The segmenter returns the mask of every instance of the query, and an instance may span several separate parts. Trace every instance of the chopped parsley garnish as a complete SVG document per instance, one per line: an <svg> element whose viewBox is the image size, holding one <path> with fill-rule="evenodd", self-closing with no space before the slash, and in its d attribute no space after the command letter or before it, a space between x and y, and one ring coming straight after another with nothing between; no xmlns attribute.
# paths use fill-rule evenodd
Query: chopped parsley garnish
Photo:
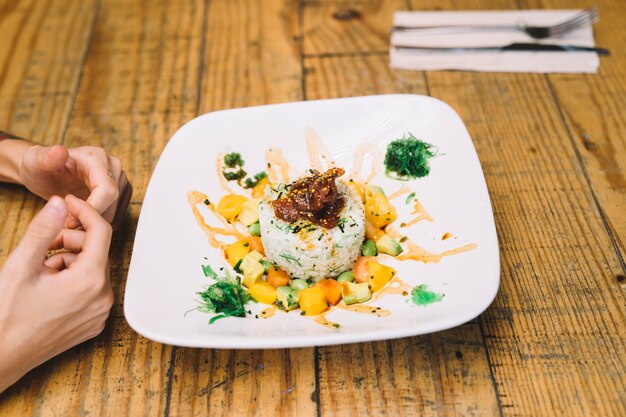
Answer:
<svg viewBox="0 0 626 417"><path fill-rule="evenodd" d="M392 178L405 181L423 177L429 174L430 168L428 160L436 155L436 149L433 145L420 140L409 133L408 137L404 137L393 141L388 145L384 161L387 175Z"/></svg>
<svg viewBox="0 0 626 417"><path fill-rule="evenodd" d="M232 153L227 153L224 157L224 163L227 167L231 168L240 167L244 165L244 162L242 158L240 153L234 152L230 152Z"/></svg>
<svg viewBox="0 0 626 417"><path fill-rule="evenodd" d="M212 279L217 279L218 276L217 275L213 270L210 265L202 265L202 269L205 276L206 277L208 277Z"/></svg>
<svg viewBox="0 0 626 417"><path fill-rule="evenodd" d="M244 183L244 188L252 188L256 186L262 179L267 177L267 173L264 171L262 171L256 174L255 174L253 178L247 178Z"/></svg>
<svg viewBox="0 0 626 417"><path fill-rule="evenodd" d="M245 305L254 299L242 288L240 276L234 279L228 275L224 277L215 277L215 283L208 287L202 292L197 293L202 299L200 310L209 313L214 313L218 314L210 319L209 325L219 319L229 317L246 317L246 312Z"/></svg>
<svg viewBox="0 0 626 417"><path fill-rule="evenodd" d="M245 177L247 175L246 171L240 168L239 170L235 171L229 171L223 170L222 173L225 179L229 181L238 181Z"/></svg>
<svg viewBox="0 0 626 417"><path fill-rule="evenodd" d="M409 204L414 197L415 197L415 193L413 192L411 192L407 197L405 203L405 204Z"/></svg>

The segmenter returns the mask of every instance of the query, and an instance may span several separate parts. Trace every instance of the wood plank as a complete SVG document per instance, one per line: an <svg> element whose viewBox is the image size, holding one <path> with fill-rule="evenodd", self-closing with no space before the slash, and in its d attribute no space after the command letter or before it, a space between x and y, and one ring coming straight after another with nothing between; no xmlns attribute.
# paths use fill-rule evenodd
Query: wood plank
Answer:
<svg viewBox="0 0 626 417"><path fill-rule="evenodd" d="M92 36L81 82L65 141L68 146L92 144L106 147L110 152L121 156L135 186L136 200L142 198L151 170L168 138L178 126L196 114L204 2L150 2L105 0L101 5ZM169 378L167 378L173 348L146 340L129 329L121 314L124 286L140 205L133 204L129 218L116 235L111 249L112 279L117 300L104 334L56 358L34 371L8 392L2 404L2 414L17 415L29 414L29 409L41 416L56 415L84 415L88 413L99 415L164 415Z"/></svg>
<svg viewBox="0 0 626 417"><path fill-rule="evenodd" d="M321 348L319 353L321 397L321 415L360 415L377 416L498 415L498 408L478 324L474 321L451 330L434 334L382 342L355 344Z"/></svg>
<svg viewBox="0 0 626 417"><path fill-rule="evenodd" d="M0 95L0 125L3 130L44 143L55 143L60 141L69 117L78 85L81 67L95 13L95 1L20 1L2 0L0 4Z"/></svg>
<svg viewBox="0 0 626 417"><path fill-rule="evenodd" d="M623 360L612 353L623 350L624 293L616 284L616 277L623 276L623 264L607 233L585 176L560 115L561 110L552 98L551 86L543 75L480 74L432 72L427 77L431 94L446 101L459 111L475 141L484 167L501 238L502 278L501 291L491 308L482 316L491 359L504 414L622 415L626 402L622 392L626 379ZM620 137L615 122L623 114L612 97L597 96L592 108L603 109L612 124L603 126L605 134ZM526 1L500 5L504 8L587 7L581 2L539 3ZM602 83L597 76L549 76L549 79L568 80L566 95L580 94L580 83L576 91L569 81L577 79ZM489 2L463 1L441 6L454 9L493 8ZM577 102L576 118L591 107ZM617 198L607 211L613 213L623 199ZM619 48L620 41L608 47Z"/></svg>
<svg viewBox="0 0 626 417"><path fill-rule="evenodd" d="M325 54L338 54L388 51L393 11L406 10L409 3L405 0L382 0L340 1L304 1L303 6L303 51L306 56Z"/></svg>
<svg viewBox="0 0 626 417"><path fill-rule="evenodd" d="M161 1L149 2L117 0L105 0L92 37L84 71L83 79L65 141L68 146L88 144L105 147L110 153L120 157L134 186L133 202L142 201L149 178L165 144L178 128L197 114L202 33L204 0L167 4Z"/></svg>
<svg viewBox="0 0 626 417"><path fill-rule="evenodd" d="M298 100L302 99L300 55L299 51L296 2L250 0L246 1L213 0L207 13L208 18L202 93L200 101L201 112L227 108ZM310 416L316 414L314 349L248 350L207 350L176 348L169 415L174 416L234 415L265 416L269 415ZM226 145L218 142L218 146Z"/></svg>
<svg viewBox="0 0 626 417"><path fill-rule="evenodd" d="M626 12L626 3L610 1L597 1L601 21L594 26L597 45L607 45L613 53L608 59L602 58L599 73L595 75L559 74L549 75L548 79L566 121L578 154L584 165L584 172L592 186L596 198L616 241L623 259L626 258L626 190L626 81L624 77L626 70L626 55L623 50L623 46L626 42L626 29L623 23ZM586 8L588 3L581 1L544 0L528 2L528 6L558 8Z"/></svg>
<svg viewBox="0 0 626 417"><path fill-rule="evenodd" d="M384 415L395 416L420 414L425 415L497 415L499 411L495 389L492 383L488 361L479 325L475 322L439 334L381 342L319 348L320 415L344 415L353 410L358 415ZM383 93L424 93L426 89L422 72L395 71L389 70L387 55L358 55L354 56L309 58L305 59L307 97L313 99Z"/></svg>
<svg viewBox="0 0 626 417"><path fill-rule="evenodd" d="M426 92L426 84L422 72L391 70L388 64L388 56L377 54L334 57L319 57L305 58L304 63L306 74L306 84L307 100L345 97L376 94L407 93L422 94Z"/></svg>
<svg viewBox="0 0 626 417"><path fill-rule="evenodd" d="M211 1L208 17L203 65L204 71L200 102L199 113L232 108L302 100L301 78L300 45L298 41L298 17L296 0L282 1L241 0L233 1Z"/></svg>
<svg viewBox="0 0 626 417"><path fill-rule="evenodd" d="M492 200L501 247L502 275L500 292L493 305L482 316L487 344L505 415L521 414L526 415L560 414L567 415L619 415L623 408L626 359L614 353L624 351L623 324L626 317L622 290L615 283L615 275L622 272L620 262L593 204L592 198L545 78L541 75L438 72L428 74L428 83L432 95L446 101L459 112L475 142L485 173Z"/></svg>
<svg viewBox="0 0 626 417"><path fill-rule="evenodd" d="M94 1L49 1L45 2L29 1L6 1L0 1L0 90L0 129L47 144L59 142L65 130L79 82L80 70L95 12ZM2 185L0 189L0 212L5 213L0 219L0 264L17 244L32 216L42 206L39 200L31 196L19 187Z"/></svg>

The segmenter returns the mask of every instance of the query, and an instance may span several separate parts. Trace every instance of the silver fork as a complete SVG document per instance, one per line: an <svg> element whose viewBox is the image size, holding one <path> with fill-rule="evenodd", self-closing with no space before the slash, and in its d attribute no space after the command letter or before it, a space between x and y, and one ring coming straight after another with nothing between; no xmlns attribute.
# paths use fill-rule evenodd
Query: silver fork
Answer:
<svg viewBox="0 0 626 417"><path fill-rule="evenodd" d="M550 26L532 26L521 23L516 25L448 25L426 26L396 26L392 27L392 32L420 30L425 30L436 33L455 33L469 31L509 31L514 30L523 31L531 37L537 39L553 38L562 36L572 31L589 23L596 23L599 19L597 6L592 6L585 9L563 22Z"/></svg>

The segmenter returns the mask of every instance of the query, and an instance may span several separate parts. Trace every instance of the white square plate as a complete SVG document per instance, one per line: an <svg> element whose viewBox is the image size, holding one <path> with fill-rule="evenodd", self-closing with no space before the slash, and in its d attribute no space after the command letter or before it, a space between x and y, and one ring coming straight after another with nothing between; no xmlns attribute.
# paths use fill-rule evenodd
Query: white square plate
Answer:
<svg viewBox="0 0 626 417"><path fill-rule="evenodd" d="M132 328L147 338L172 345L215 348L281 348L348 343L405 337L448 329L473 319L486 309L495 297L499 284L499 251L492 211L482 170L470 137L459 116L445 103L429 97L413 95L383 95L375 96L302 102L219 111L195 118L177 131L164 150L149 184L140 216L127 283L124 305L126 319ZM184 314L198 305L196 293L210 283L201 270L201 264L225 265L220 252L209 245L203 232L197 224L187 203L187 192L198 189L216 201L222 196L215 170L216 156L226 148L241 152L246 162L245 168L252 173L263 168L262 154L270 145L282 148L296 173L308 168L304 132L309 125L318 131L338 165L350 169L355 147L363 141L374 142L383 152L388 142L409 133L437 146L439 155L431 160L431 174L425 178L407 183L433 218L435 222L420 222L402 231L414 242L436 253L471 243L478 244L475 250L444 258L440 263L392 262L402 279L412 285L427 284L433 291L445 294L443 301L426 306L414 306L402 295L388 295L373 303L392 312L389 317L378 317L341 310L331 312L327 319L342 324L340 329L330 329L298 314L276 314L268 319L255 319L253 315L263 309L263 305L250 304L254 314L245 318L226 318L209 325L210 315L196 311ZM390 193L403 185L380 174L374 182ZM411 211L403 196L394 202L401 218ZM441 240L445 232L451 233L455 238Z"/></svg>

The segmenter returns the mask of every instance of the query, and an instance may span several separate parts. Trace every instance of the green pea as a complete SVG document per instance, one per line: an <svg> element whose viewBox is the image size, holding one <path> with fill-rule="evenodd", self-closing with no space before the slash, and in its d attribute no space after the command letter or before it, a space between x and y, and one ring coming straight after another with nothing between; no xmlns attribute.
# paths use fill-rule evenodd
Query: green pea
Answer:
<svg viewBox="0 0 626 417"><path fill-rule="evenodd" d="M305 289L309 287L308 283L305 280L301 279L295 279L291 281L290 285L293 290L298 291Z"/></svg>
<svg viewBox="0 0 626 417"><path fill-rule="evenodd" d="M337 279L338 282L353 282L355 278L354 276L354 272L352 271L346 271L339 275Z"/></svg>
<svg viewBox="0 0 626 417"><path fill-rule="evenodd" d="M363 256L376 256L377 254L377 250L375 242L373 240L367 239L362 246L361 250Z"/></svg>
<svg viewBox="0 0 626 417"><path fill-rule="evenodd" d="M260 223L258 222L251 224L248 228L249 233L253 236L260 237L261 235Z"/></svg>

